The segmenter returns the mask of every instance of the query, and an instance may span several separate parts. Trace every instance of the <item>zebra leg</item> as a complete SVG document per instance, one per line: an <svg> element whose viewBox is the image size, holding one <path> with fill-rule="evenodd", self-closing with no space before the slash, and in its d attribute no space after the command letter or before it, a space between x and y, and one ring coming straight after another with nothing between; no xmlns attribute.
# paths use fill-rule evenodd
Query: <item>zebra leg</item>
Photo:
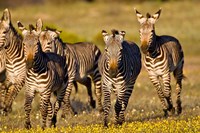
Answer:
<svg viewBox="0 0 200 133"><path fill-rule="evenodd" d="M168 109L168 108L165 101L165 97L161 87L161 85L159 81L158 77L154 76L149 76L152 83L153 83L154 87L156 87L156 89L158 96L161 101L162 107L164 112L164 116L167 117L168 115L167 111Z"/></svg>
<svg viewBox="0 0 200 133"><path fill-rule="evenodd" d="M35 96L34 90L33 92L31 89L27 89L29 90L25 90L25 102L24 106L25 114L25 127L26 129L30 129L31 127L30 114L32 106L31 108L31 106L33 99Z"/></svg>
<svg viewBox="0 0 200 133"><path fill-rule="evenodd" d="M124 114L128 104L129 98L131 96L133 88L133 85L129 85L129 87L127 87L125 92L123 91L120 92L118 96L121 106L121 111L119 113L119 118L117 124L118 124L122 125L125 121L125 117ZM134 80L133 84L135 82Z"/></svg>
<svg viewBox="0 0 200 133"><path fill-rule="evenodd" d="M47 110L48 114L47 115L47 124L46 124L49 129L52 125L53 111L51 102L49 102Z"/></svg>
<svg viewBox="0 0 200 133"><path fill-rule="evenodd" d="M0 83L0 109L4 109L5 108L5 104L4 106L6 92L7 90L6 89L6 85L4 83Z"/></svg>
<svg viewBox="0 0 200 133"><path fill-rule="evenodd" d="M174 76L176 80L176 97L177 95L176 103L177 113L178 115L182 113L182 109L181 102L182 104L180 96L181 94L182 86L183 72L182 67L183 69L183 64L182 66L178 68L173 72L174 74Z"/></svg>
<svg viewBox="0 0 200 133"><path fill-rule="evenodd" d="M51 93L48 89L48 91L45 91L40 94L40 99L41 97L40 104L40 110L42 118L42 125L41 126L43 130L46 128L47 124L46 125L47 121L47 116L49 112L48 111L48 107L50 103L50 99Z"/></svg>
<svg viewBox="0 0 200 133"><path fill-rule="evenodd" d="M174 109L173 104L171 96L171 88L170 81L171 77L170 79L170 74L168 71L168 73L163 75L162 77L164 89L163 92L164 90L164 94L168 105L168 109L167 109L170 113L172 116L175 112L175 107Z"/></svg>
<svg viewBox="0 0 200 133"><path fill-rule="evenodd" d="M78 93L78 86L76 81L73 81L73 84L75 89L75 93Z"/></svg>
<svg viewBox="0 0 200 133"><path fill-rule="evenodd" d="M5 107L3 111L4 111L4 115L8 115L6 114L12 111L12 104L17 95L20 90L17 86L13 85L11 85L10 87L9 85L8 91L7 91L4 104L5 104Z"/></svg>
<svg viewBox="0 0 200 133"><path fill-rule="evenodd" d="M67 87L63 101L62 109L62 113L61 117L64 118L65 118L65 115L69 113L73 115L77 114L77 112L75 112L71 105L70 101L70 97L72 88L72 83L74 82L69 82Z"/></svg>
<svg viewBox="0 0 200 133"><path fill-rule="evenodd" d="M96 105L95 104L95 100L93 99L92 92L91 83L91 79L88 77L87 77L83 79L79 81L79 82L87 87L87 92L89 97L88 98L88 102L90 105L90 107L91 105L94 109Z"/></svg>
<svg viewBox="0 0 200 133"><path fill-rule="evenodd" d="M122 103L120 103L118 97L115 104L115 124L120 124L119 119L119 115L122 108Z"/></svg>
<svg viewBox="0 0 200 133"><path fill-rule="evenodd" d="M104 82L102 86L103 87L104 101L104 107L103 105L104 109L104 127L108 127L108 117L111 105L110 94L111 96L111 87L107 87L107 86Z"/></svg>
<svg viewBox="0 0 200 133"><path fill-rule="evenodd" d="M91 75L92 78L94 83L95 89L95 93L97 100L97 109L100 111L98 112L103 112L103 108L101 99L102 95L101 80L101 76L98 70L96 70L93 75Z"/></svg>
<svg viewBox="0 0 200 133"><path fill-rule="evenodd" d="M54 127L56 127L57 119L57 114L60 108L61 108L61 104L65 95L66 89L65 90L66 86L63 86L65 87L57 91L57 99L54 105L54 114L52 119L52 123Z"/></svg>

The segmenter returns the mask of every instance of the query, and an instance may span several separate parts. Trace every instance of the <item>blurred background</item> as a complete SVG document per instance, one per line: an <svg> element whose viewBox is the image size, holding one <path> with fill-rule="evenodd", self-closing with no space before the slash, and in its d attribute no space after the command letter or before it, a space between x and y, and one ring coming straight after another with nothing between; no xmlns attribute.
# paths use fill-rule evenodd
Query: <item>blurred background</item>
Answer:
<svg viewBox="0 0 200 133"><path fill-rule="evenodd" d="M31 23L35 24L37 19L40 18L43 20L43 25L55 28L62 32L61 37L63 41L72 43L82 41L89 41L95 43L103 52L104 44L102 38L101 31L105 29L108 33L112 29L122 30L126 31L125 39L136 42L140 47L139 31L139 26L134 9L135 8L144 15L148 12L152 14L156 12L162 7L161 15L155 26L157 36L158 35L170 35L176 37L182 45L185 57L185 62L184 73L187 79L183 81L182 102L183 100L183 115L181 116L188 117L198 115L200 115L200 65L200 0L0 0L0 15L2 15L4 9L7 8L10 10L14 27L18 30L16 22L19 20L26 26ZM149 79L146 71L143 67L142 70L135 85L135 88L129 102L126 115L126 119L129 121L140 120L153 117L157 114L162 115L161 105L155 89ZM64 121L59 121L61 126L68 124L80 124L101 123L101 119L88 109L87 102L87 93L85 87L83 90L80 86L79 92L76 96L72 93L72 98L77 97L79 100L71 101L80 115L72 119L70 118ZM23 114L23 104L24 100L22 91L16 100L13 106L13 115L15 119L5 117L3 124L13 128L18 127L24 127L21 123ZM172 95L175 103L175 82L172 77L172 85L173 91ZM38 120L36 120L34 124L38 125ZM83 114L89 112L87 117ZM34 109L38 111L38 106ZM114 98L111 105L115 102ZM92 118L94 119L88 119L88 117Z"/></svg>

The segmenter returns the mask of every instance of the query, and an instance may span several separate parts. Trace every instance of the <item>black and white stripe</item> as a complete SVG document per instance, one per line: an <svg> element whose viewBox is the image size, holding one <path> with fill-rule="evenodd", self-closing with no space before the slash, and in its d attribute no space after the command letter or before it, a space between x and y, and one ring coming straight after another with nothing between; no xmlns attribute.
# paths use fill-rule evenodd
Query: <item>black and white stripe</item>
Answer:
<svg viewBox="0 0 200 133"><path fill-rule="evenodd" d="M25 55L27 71L26 75L27 74L25 82L25 103L24 105L26 121L25 122L25 127L29 129L31 126L30 118L31 106L32 101L35 95L35 91L40 93L40 110L42 117L42 126L43 130L46 126L51 128L51 124L53 124L55 128L56 124L56 119L57 113L60 107L63 100L68 82L68 79L67 66L65 62L65 57L63 57L54 53L44 53L42 50L41 45L39 41L39 35L42 29L38 30L40 24L38 20L37 23L37 30L32 26L30 26L30 30L26 30L26 28L19 22L18 21L18 26L21 31L24 38L23 40ZM52 92L56 93L57 99L54 105L54 110L52 110L52 106L50 100L51 94Z"/></svg>
<svg viewBox="0 0 200 133"><path fill-rule="evenodd" d="M4 113L6 113L11 110L11 108L13 101L17 95L19 91L20 91L24 84L26 73L26 68L25 63L24 52L22 44L22 39L21 35L19 35L13 26L11 22L11 17L10 13L8 9L5 9L3 13L3 15L0 22L0 47L1 47L5 48L6 60L6 87L8 88L5 95L4 105L5 105L4 109Z"/></svg>
<svg viewBox="0 0 200 133"><path fill-rule="evenodd" d="M97 99L98 108L101 112L102 110L101 97L101 76L98 69L98 60L101 54L101 53L97 46L91 43L87 42L82 42L73 44L65 43L60 39L59 35L59 31L48 28L42 32L40 36L40 40L44 51L51 51L57 53L57 54L66 56L66 64L68 64L69 80L69 84L66 93L65 98L68 102L64 106L63 117L68 111L72 112L73 110L70 105L70 96L73 82L78 82L86 86L88 91L89 98L89 102L92 107L95 107L95 102L92 96L91 79L93 80L95 88L95 92Z"/></svg>
<svg viewBox="0 0 200 133"><path fill-rule="evenodd" d="M7 91L6 84L6 65L5 67L6 61L6 56L4 48L0 48L0 109L3 109L5 107L4 103L6 91Z"/></svg>
<svg viewBox="0 0 200 133"><path fill-rule="evenodd" d="M153 15L150 15L148 12L145 18L141 13L140 13L136 10L135 9L137 17L137 18L141 26L140 30L141 48L141 49L144 54L144 65L149 73L149 77L151 81L156 88L159 97L161 101L165 116L168 116L168 112L174 114L175 109L173 106L173 104L171 96L171 89L170 80L171 82L170 72L173 72L174 76L176 80L176 93L177 101L176 99L177 109L177 114L180 114L182 112L181 101L180 97L182 86L183 72L184 58L183 51L179 42L177 39L171 36L157 36L155 32L155 26L154 28L155 23L159 17L161 12L161 9ZM162 87L163 84L163 89Z"/></svg>
<svg viewBox="0 0 200 133"><path fill-rule="evenodd" d="M99 61L99 67L102 77L102 89L104 97L104 126L108 126L108 115L110 110L111 102L110 100L111 92L114 91L117 97L115 105L115 123L117 124L121 124L125 121L124 114L125 111L128 104L129 97L131 96L134 85L137 78L140 72L141 68L141 56L140 51L138 47L135 43L126 41L124 39L125 32L123 31L119 32L115 30L112 30L112 34L110 36L106 31L102 31L102 35L103 35L106 46L105 45L105 50L102 54L102 56Z"/></svg>

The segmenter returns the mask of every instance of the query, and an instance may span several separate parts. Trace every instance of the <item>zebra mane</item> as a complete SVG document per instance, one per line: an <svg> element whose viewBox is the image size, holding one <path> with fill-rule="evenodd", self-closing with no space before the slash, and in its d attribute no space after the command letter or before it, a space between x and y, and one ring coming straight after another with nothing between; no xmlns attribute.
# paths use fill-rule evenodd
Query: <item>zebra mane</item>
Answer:
<svg viewBox="0 0 200 133"><path fill-rule="evenodd" d="M16 29L10 21L9 28L10 26L10 29L17 38L19 38L19 40L22 40L22 36L21 35Z"/></svg>
<svg viewBox="0 0 200 133"><path fill-rule="evenodd" d="M53 28L46 26L46 30L57 31L57 29L55 28Z"/></svg>
<svg viewBox="0 0 200 133"><path fill-rule="evenodd" d="M152 17L151 16L150 13L147 13L146 16L148 18Z"/></svg>
<svg viewBox="0 0 200 133"><path fill-rule="evenodd" d="M113 35L114 38L116 34L118 35L119 34L118 30L112 29L111 31Z"/></svg>
<svg viewBox="0 0 200 133"><path fill-rule="evenodd" d="M35 30L35 27L31 24L29 24L29 28L30 32L33 30Z"/></svg>

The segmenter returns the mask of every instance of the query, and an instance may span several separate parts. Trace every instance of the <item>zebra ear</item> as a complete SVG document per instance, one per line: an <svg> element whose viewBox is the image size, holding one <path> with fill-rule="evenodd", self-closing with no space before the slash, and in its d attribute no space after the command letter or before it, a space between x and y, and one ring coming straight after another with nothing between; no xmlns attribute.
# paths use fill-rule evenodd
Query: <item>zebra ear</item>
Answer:
<svg viewBox="0 0 200 133"><path fill-rule="evenodd" d="M4 21L8 24L12 23L11 22L11 16L10 11L6 8L3 13L2 20L3 21Z"/></svg>
<svg viewBox="0 0 200 133"><path fill-rule="evenodd" d="M153 24L159 19L161 12L161 7L155 14L150 17L152 18L149 18L149 22Z"/></svg>
<svg viewBox="0 0 200 133"><path fill-rule="evenodd" d="M62 31L59 31L57 30L55 31L58 36L60 35Z"/></svg>
<svg viewBox="0 0 200 133"><path fill-rule="evenodd" d="M42 30L43 24L41 19L38 19L36 23L36 32L40 33Z"/></svg>
<svg viewBox="0 0 200 133"><path fill-rule="evenodd" d="M134 9L137 17L137 19L141 25L143 23L147 20L146 19L140 12L139 13L135 7Z"/></svg>
<svg viewBox="0 0 200 133"><path fill-rule="evenodd" d="M102 30L102 33L104 41L107 42L108 40L108 33L104 30Z"/></svg>
<svg viewBox="0 0 200 133"><path fill-rule="evenodd" d="M122 37L123 36L124 39L126 32L124 31L120 31L119 33Z"/></svg>
<svg viewBox="0 0 200 133"><path fill-rule="evenodd" d="M18 28L19 28L22 32L25 28L20 21L17 21Z"/></svg>
<svg viewBox="0 0 200 133"><path fill-rule="evenodd" d="M25 34L27 30L26 29L19 20L18 22L17 20L17 24L20 31L22 31L22 34Z"/></svg>

